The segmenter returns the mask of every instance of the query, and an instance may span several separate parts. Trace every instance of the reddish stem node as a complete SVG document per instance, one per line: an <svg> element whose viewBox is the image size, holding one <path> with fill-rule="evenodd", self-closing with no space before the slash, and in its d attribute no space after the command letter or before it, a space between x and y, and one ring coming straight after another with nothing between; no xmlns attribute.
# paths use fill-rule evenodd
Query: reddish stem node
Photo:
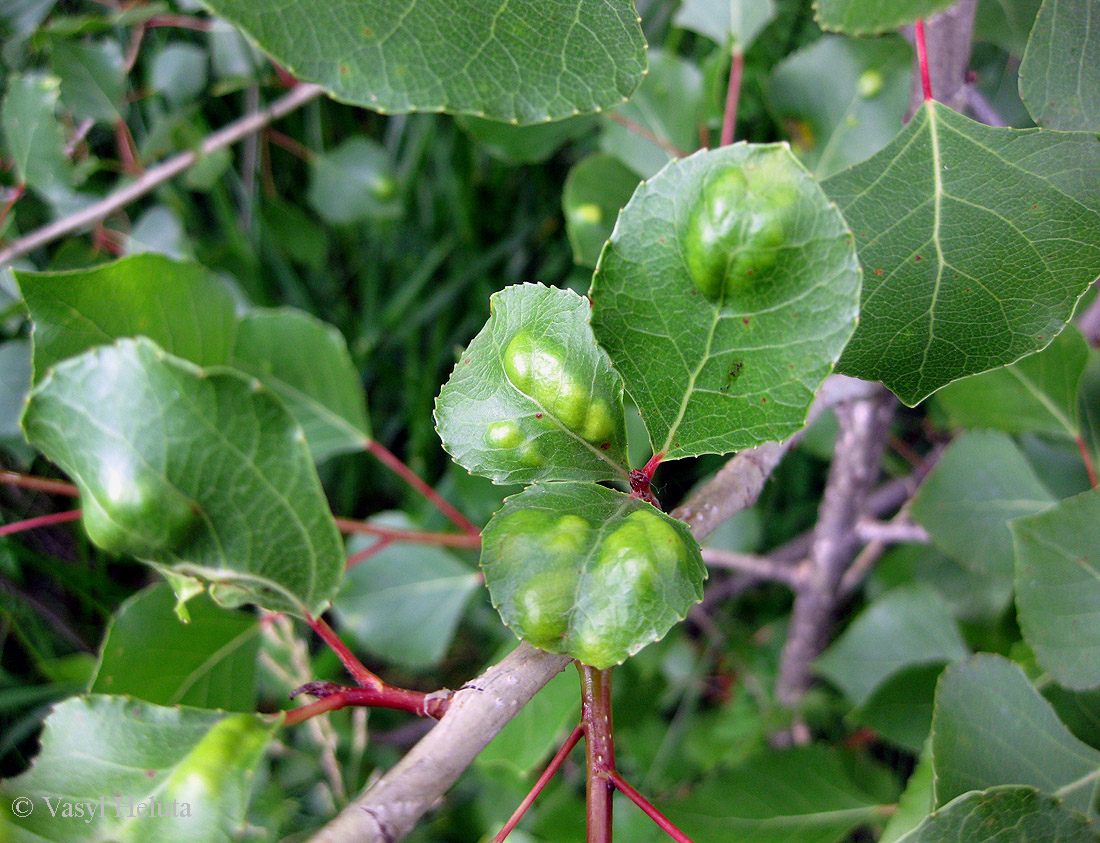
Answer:
<svg viewBox="0 0 1100 843"><path fill-rule="evenodd" d="M736 120L742 83L744 56L740 49L735 48L732 54L731 63L723 121L719 145L724 146L732 143L735 135Z"/></svg>
<svg viewBox="0 0 1100 843"><path fill-rule="evenodd" d="M378 691L387 687L381 679L363 665L323 619L316 619L307 614L306 619L312 628L336 654L349 673L360 686Z"/></svg>
<svg viewBox="0 0 1100 843"><path fill-rule="evenodd" d="M1083 436L1077 436L1075 439L1083 460L1092 488L1097 488L1099 484L1097 469L1093 457Z"/></svg>
<svg viewBox="0 0 1100 843"><path fill-rule="evenodd" d="M516 826L579 741L584 733L584 726L581 722L575 728L526 796L500 831L490 843L502 843Z"/></svg>
<svg viewBox="0 0 1100 843"><path fill-rule="evenodd" d="M663 830L678 843L693 843L689 837L677 827L641 794L625 781L617 770L611 770L606 775L612 784L632 801Z"/></svg>
<svg viewBox="0 0 1100 843"><path fill-rule="evenodd" d="M931 84L929 64L923 19L918 18L915 23L914 32L923 93L925 101L930 101L934 100Z"/></svg>
<svg viewBox="0 0 1100 843"><path fill-rule="evenodd" d="M423 496L458 527L465 532L472 535L480 535L480 529L475 525L420 478L404 463L376 440L371 439L366 445L366 450Z"/></svg>
<svg viewBox="0 0 1100 843"><path fill-rule="evenodd" d="M78 520L81 516L81 510L77 509L35 517L5 525L0 528L0 536L5 536L32 529Z"/></svg>
<svg viewBox="0 0 1100 843"><path fill-rule="evenodd" d="M439 720L447 710L452 693L448 690L426 694L383 684L378 688L355 688L319 682L307 684L293 693L292 698L301 692L320 697L315 701L299 708L286 712L284 725L294 725L323 713L353 706L383 708L405 711L424 717L430 717Z"/></svg>

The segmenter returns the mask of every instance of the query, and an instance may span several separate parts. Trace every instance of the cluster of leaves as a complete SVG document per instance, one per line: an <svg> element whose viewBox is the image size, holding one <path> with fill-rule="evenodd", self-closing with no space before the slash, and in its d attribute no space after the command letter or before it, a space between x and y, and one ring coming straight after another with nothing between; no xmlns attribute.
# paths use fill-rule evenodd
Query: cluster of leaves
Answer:
<svg viewBox="0 0 1100 843"><path fill-rule="evenodd" d="M492 37L456 70L457 32L433 44L443 4L422 0L400 19L386 2L359 4L359 19L322 4L293 4L279 21L248 2L207 3L296 75L375 112L455 112L461 133L437 117L369 118L327 103L275 141L302 156L284 172L258 166L268 193L257 197L253 171L218 153L189 171L186 190L167 187L124 232L102 227L95 242L113 252L154 252L113 262L71 240L39 272L18 268L4 294L5 461L35 467L14 423L28 394L22 425L32 445L78 484L87 535L101 548L151 562L188 602L189 626L177 623L169 588L149 586L115 612L97 657L55 665L22 635L46 691L5 697L33 729L41 700L85 690L52 711L32 770L1 785L5 804L25 792L94 800L106 789L135 800L186 798L206 826L144 823L108 810L84 831L88 839L230 839L246 821L267 829L309 826L280 794L309 788L326 751L333 795L367 775L349 723L338 760L328 738L265 762L275 722L257 715L257 659L277 666L280 690L332 670L266 623L208 600L316 615L331 602L341 633L383 662L462 675L509 639L480 600L470 558L438 548L382 549L342 578L344 554L327 499L376 513L387 501L358 500L370 477L350 462L374 440L403 431L414 464L437 464L428 415L439 380L483 319L488 293L513 281L544 280L584 288L594 266L589 297L529 283L496 294L489 321L461 354L435 408L441 439L460 466L497 484L534 484L510 498L453 468L440 485L485 521L482 567L493 603L519 637L603 668L666 636L621 667L620 694L658 704L620 717L617 733L649 787L704 778L668 810L698 839L840 839L862 824L911 841L961 840L962 828L1019 829L1025 840L1093 840L1100 742L1095 709L1100 500L1082 466L1098 454L1100 361L1067 321L1100 266L1095 42L1085 40L1076 69L1053 58L1077 37L1089 4L1036 4L986 3L979 20L991 100L1045 130L989 128L930 102L902 129L912 56L900 37L814 36L800 3L645 3L650 74L631 4L512 3L490 22L472 13L456 22ZM918 763L899 801L899 777L868 754L819 745L775 754L764 743L787 719L770 697L786 604L781 595L725 605L713 619L722 647L671 627L703 593L699 551L684 525L597 481L620 481L652 453L671 459L732 452L797 432L818 386L831 369L884 383L911 406L933 394L928 422L966 431L949 446L911 506L933 545L895 548L873 573L865 606L815 668L837 691L811 694L802 712L824 738L862 727ZM203 16L195 38L159 38L168 6L78 12L30 1L2 18L9 32L1 116L13 196L0 230L8 238L87 204L113 184L112 167L196 141L223 112L205 94L252 98L274 73L231 25ZM478 837L508 806L575 707L573 690L556 679L481 757L466 795L424 835ZM924 0L884 4L820 0L820 25L852 35L880 33L949 4ZM730 58L746 60L744 135L768 141L783 127L794 147L739 145L679 158L718 128ZM568 777L530 820L532 839L562 839L584 815ZM7 542L4 575L20 595L57 567L43 553ZM731 550L767 549L756 520L782 521L764 500L714 540ZM71 840L73 819L44 813L11 822L14 834ZM800 504L810 504L820 467L812 434L783 479L811 474ZM569 246L547 228L563 163L572 163L561 200ZM1010 52L1022 53L1020 101L999 76ZM338 322L352 342L304 312L250 306L286 300ZM416 511L375 522L400 528L439 526ZM395 359L408 374L401 404L384 385ZM376 435L367 420L363 370L376 418L386 418ZM487 194L505 223L485 224ZM643 841L654 831L626 826L619 833ZM86 756L75 766L65 751L78 742ZM310 210L276 196L304 193ZM86 544L67 554L103 560Z"/></svg>

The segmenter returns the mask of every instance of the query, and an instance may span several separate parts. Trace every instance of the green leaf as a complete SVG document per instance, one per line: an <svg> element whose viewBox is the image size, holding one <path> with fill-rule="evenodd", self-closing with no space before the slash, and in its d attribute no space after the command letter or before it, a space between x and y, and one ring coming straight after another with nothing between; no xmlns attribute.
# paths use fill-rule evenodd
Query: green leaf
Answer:
<svg viewBox="0 0 1100 843"><path fill-rule="evenodd" d="M999 785L1025 785L1061 798L1067 807L1090 813L1100 767L1100 753L1077 740L1061 723L1048 702L1031 686L1020 667L1002 657L990 654L979 654L966 662L948 667L939 683L933 726L936 806L942 806L968 791L985 789Z"/></svg>
<svg viewBox="0 0 1100 843"><path fill-rule="evenodd" d="M149 74L149 87L152 92L162 93L174 106L180 106L192 100L202 92L206 85L208 57L206 50L191 44L179 43L171 43L158 50L151 63Z"/></svg>
<svg viewBox="0 0 1100 843"><path fill-rule="evenodd" d="M867 161L829 179L823 187L838 203L855 233L865 274L860 324L839 366L847 374L883 382L910 406L953 380L1015 361L1046 346L1068 321L1078 298L1100 273L1100 194L1095 189L1095 174L1100 168L1100 145L1094 135L992 128L974 122L937 103L926 103L890 146Z"/></svg>
<svg viewBox="0 0 1100 843"><path fill-rule="evenodd" d="M1012 580L1012 538L1008 525L1011 519L1041 511L1055 502L1009 436L994 432L966 433L952 443L920 486L911 510L912 517L928 530L934 544L971 570L1007 583Z"/></svg>
<svg viewBox="0 0 1100 843"><path fill-rule="evenodd" d="M839 213L784 145L754 146L739 144L677 160L639 188L623 211L591 284L592 324L598 340L608 350L645 422L654 450L672 458L731 451L785 438L802 427L814 394L840 354L855 325L860 277L851 235Z"/></svg>
<svg viewBox="0 0 1100 843"><path fill-rule="evenodd" d="M462 467L500 483L527 483L537 480L609 480L625 478L625 432L621 382L604 351L596 345L589 322L590 303L572 291L527 284L510 287L491 297L491 317L460 358L438 398L436 408L437 427L445 448Z"/></svg>
<svg viewBox="0 0 1100 843"><path fill-rule="evenodd" d="M1100 131L1100 10L1092 0L1044 0L1038 12L1019 70L1019 91L1028 110L1038 125L1061 130Z"/></svg>
<svg viewBox="0 0 1100 843"><path fill-rule="evenodd" d="M900 839L898 843L999 843L1010 840L1014 843L1096 843L1100 839L1083 815L1067 809L1060 800L1027 787L994 787L981 792L974 792L963 795L929 816L914 830Z"/></svg>
<svg viewBox="0 0 1100 843"><path fill-rule="evenodd" d="M698 119L703 93L703 75L694 62L652 48L649 52L649 68L643 83L631 99L616 110L620 116L686 153L698 147ZM602 128L600 141L601 149L613 155L645 179L652 176L675 157L668 149L619 123L607 118Z"/></svg>
<svg viewBox="0 0 1100 843"><path fill-rule="evenodd" d="M980 0L976 9L974 28L975 40L993 43L1015 57L1022 57L1039 8L1042 0Z"/></svg>
<svg viewBox="0 0 1100 843"><path fill-rule="evenodd" d="M280 8L278 15L250 0L203 0L211 10L238 25L298 78L319 83L337 99L387 113L415 111L443 111L523 124L543 122L599 111L624 101L639 83L645 68L644 41L633 2L621 0L593 3L586 0L462 0L456 3L449 0L367 0L348 6L320 0L306 0Z"/></svg>
<svg viewBox="0 0 1100 843"><path fill-rule="evenodd" d="M774 112L789 127L795 151L819 179L828 176L869 157L887 145L901 129L908 103L913 51L903 39L893 36L870 40L856 40L835 36L825 36L789 56L775 67L768 84L768 91ZM828 85L820 84L823 77L830 80Z"/></svg>
<svg viewBox="0 0 1100 843"><path fill-rule="evenodd" d="M16 178L47 199L56 199L71 192L71 167L65 152L63 132L55 114L59 93L59 81L54 77L38 74L25 75L11 74L0 111L7 156L13 159Z"/></svg>
<svg viewBox="0 0 1100 843"><path fill-rule="evenodd" d="M123 70L123 57L117 43L105 40L100 42L58 41L52 46L51 67L60 80L60 95L68 110L78 117L113 123L125 116L125 78Z"/></svg>
<svg viewBox="0 0 1100 843"><path fill-rule="evenodd" d="M776 15L775 0L684 0L673 19L675 25L704 35L724 47L730 44L743 53L750 46L760 32Z"/></svg>
<svg viewBox="0 0 1100 843"><path fill-rule="evenodd" d="M340 590L333 599L333 609L343 631L356 644L380 660L416 669L431 667L439 663L447 653L459 621L470 598L480 585L477 573L444 548L425 544L400 544L387 547L348 569ZM394 513L372 518L370 523L401 529L417 529L404 514ZM348 552L353 555L378 540L375 536L349 542Z"/></svg>
<svg viewBox="0 0 1100 843"><path fill-rule="evenodd" d="M965 427L991 428L1012 433L1040 431L1074 438L1080 434L1077 406L1079 384L1088 361L1089 348L1080 331L1069 324L1046 348L1009 366L959 380L943 388L937 395L937 400L945 410L953 423Z"/></svg>
<svg viewBox="0 0 1100 843"><path fill-rule="evenodd" d="M335 151L311 157L311 176L307 197L310 204L328 223L343 224L366 219L393 219L401 214L402 207L399 201L393 168L389 155L379 143L366 138L354 137L344 141Z"/></svg>
<svg viewBox="0 0 1100 843"><path fill-rule="evenodd" d="M9 438L21 438L19 419L31 382L31 344L25 340L10 340L0 345L0 439Z"/></svg>
<svg viewBox="0 0 1100 843"><path fill-rule="evenodd" d="M609 154L597 153L578 162L570 171L565 184L562 201L567 231L573 252L576 263L594 268L605 243L610 236L621 208L627 204L639 182L637 175Z"/></svg>
<svg viewBox="0 0 1100 843"><path fill-rule="evenodd" d="M852 781L836 752L821 746L809 746L778 753L766 754L708 778L682 803L667 806L666 813L698 843L789 843L836 843L845 839L857 826L884 818L888 809Z"/></svg>
<svg viewBox="0 0 1100 843"><path fill-rule="evenodd" d="M278 396L304 430L315 460L320 462L335 454L358 451L365 448L371 436L361 378L351 359L344 339L338 330L306 313L287 308L276 310L257 309L246 314L238 324L232 360L234 366L255 376Z"/></svg>
<svg viewBox="0 0 1100 843"><path fill-rule="evenodd" d="M877 34L896 29L903 25L913 23L916 19L928 16L952 5L953 0L814 0L815 17L823 29L843 32L849 35L860 35Z"/></svg>
<svg viewBox="0 0 1100 843"><path fill-rule="evenodd" d="M259 620L253 615L217 607L205 594L194 597L185 606L190 621L183 624L175 614L176 598L168 584L157 583L137 593L123 604L110 622L101 650L98 666L89 690L94 693L126 694L159 705L183 705L240 712L256 711L256 663L259 644Z"/></svg>
<svg viewBox="0 0 1100 843"><path fill-rule="evenodd" d="M895 589L874 602L857 617L840 638L814 661L815 671L840 688L854 705L862 705L886 679L904 669L918 665L949 663L965 657L968 651L949 609L941 598L929 586L922 585Z"/></svg>
<svg viewBox="0 0 1100 843"><path fill-rule="evenodd" d="M1040 665L1062 684L1077 689L1100 686L1100 630L1095 621L1100 607L1100 490L1094 489L1063 501L1044 512L1012 522L1011 527L1016 547L1016 586L1019 621L1026 640L1034 650Z"/></svg>
<svg viewBox="0 0 1100 843"><path fill-rule="evenodd" d="M457 119L459 126L485 148L491 154L511 165L540 163L551 157L561 146L586 134L597 124L593 116L582 116L556 122L526 126L514 126L510 124L474 117L465 116Z"/></svg>
<svg viewBox="0 0 1100 843"><path fill-rule="evenodd" d="M538 484L508 499L483 532L481 564L492 601L507 626L520 638L547 651L567 654L600 670L617 664L663 636L702 596L702 583L706 575L698 546L686 525L638 499L601 486L579 483Z"/></svg>
<svg viewBox="0 0 1100 843"><path fill-rule="evenodd" d="M344 565L341 539L330 514L301 428L262 386L230 371L204 370L166 354L148 339L140 338L102 346L57 365L36 387L22 421L28 439L73 478L81 492L84 526L95 543L108 550L127 553L176 573L212 582L220 602L251 601L270 610L320 615L338 587Z"/></svg>
<svg viewBox="0 0 1100 843"><path fill-rule="evenodd" d="M146 336L170 353L201 366L227 363L233 342L235 317L233 299L226 286L201 265L188 262L177 262L156 254L141 254L88 269L41 273L16 270L16 276L34 324L34 359L36 380L40 380L53 365L95 347L123 337Z"/></svg>
<svg viewBox="0 0 1100 843"><path fill-rule="evenodd" d="M895 811L886 824L878 843L895 843L910 831L916 828L929 814L933 806L933 761L930 740L926 740L916 765L906 784Z"/></svg>
<svg viewBox="0 0 1100 843"><path fill-rule="evenodd" d="M0 783L3 800L0 812L0 836L12 843L71 843L75 840L138 843L155 840L159 843L230 843L241 838L252 777L278 721L265 721L254 715L225 713L178 707L164 708L125 697L93 695L69 699L56 707L45 722L40 751L28 773ZM18 797L30 800L34 812L24 818L3 814Z"/></svg>
<svg viewBox="0 0 1100 843"><path fill-rule="evenodd" d="M855 723L868 727L881 737L915 754L919 754L929 735L933 717L936 684L945 664L941 661L904 668L886 678L850 716Z"/></svg>

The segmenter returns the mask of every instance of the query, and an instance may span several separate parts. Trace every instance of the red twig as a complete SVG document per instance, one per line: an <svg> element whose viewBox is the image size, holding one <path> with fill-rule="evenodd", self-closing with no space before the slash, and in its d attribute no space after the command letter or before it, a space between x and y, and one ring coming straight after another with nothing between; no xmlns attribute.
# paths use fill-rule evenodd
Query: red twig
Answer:
<svg viewBox="0 0 1100 843"><path fill-rule="evenodd" d="M586 787L586 843L612 843L612 790L609 775L615 768L611 702L611 670L598 670L576 662L581 678L582 700L582 718L585 734L587 782Z"/></svg>
<svg viewBox="0 0 1100 843"><path fill-rule="evenodd" d="M316 152L297 140L283 133L273 129L269 128L264 131L265 137L271 142L294 155L306 163L311 163L318 157Z"/></svg>
<svg viewBox="0 0 1100 843"><path fill-rule="evenodd" d="M323 619L315 619L307 615L307 621L313 629L337 655L344 666L361 687L368 688L379 691L387 687L381 679L363 665Z"/></svg>
<svg viewBox="0 0 1100 843"><path fill-rule="evenodd" d="M366 548L351 555L346 561L346 568L350 568L358 564L375 555L390 545L394 543L394 539L390 538L381 538L376 541Z"/></svg>
<svg viewBox="0 0 1100 843"><path fill-rule="evenodd" d="M732 55L723 122L720 139L720 146L730 145L733 141L735 132L737 113L743 76L744 56L740 49L735 48Z"/></svg>
<svg viewBox="0 0 1100 843"><path fill-rule="evenodd" d="M480 535L465 533L456 533L404 530L342 518L335 518L338 528L345 533L362 533L378 536L392 541L440 545L449 547L478 548L481 543Z"/></svg>
<svg viewBox="0 0 1100 843"><path fill-rule="evenodd" d="M145 169L138 158L134 141L126 122L120 117L114 125L117 149L124 174L141 175Z"/></svg>
<svg viewBox="0 0 1100 843"><path fill-rule="evenodd" d="M632 133L658 146L671 156L675 158L685 158L689 153L669 140L661 137L645 126L615 111L611 111L607 113L608 119L619 124Z"/></svg>
<svg viewBox="0 0 1100 843"><path fill-rule="evenodd" d="M579 741L584 732L584 726L581 722L575 728L531 789L498 834L492 839L491 843L502 843L516 826L524 815Z"/></svg>
<svg viewBox="0 0 1100 843"><path fill-rule="evenodd" d="M923 92L925 101L932 101L933 99L928 58L923 19L918 18L915 23L915 28L914 32Z"/></svg>
<svg viewBox="0 0 1100 843"><path fill-rule="evenodd" d="M480 529L455 508L419 477L404 463L376 440L372 439L367 446L367 450L387 467L433 504L436 508L450 519L454 524L465 532L472 535L480 535Z"/></svg>
<svg viewBox="0 0 1100 843"><path fill-rule="evenodd" d="M208 31L212 29L212 22L208 19L199 18L185 15L158 15L149 19L146 25L150 27L172 27L189 29L197 31Z"/></svg>
<svg viewBox="0 0 1100 843"><path fill-rule="evenodd" d="M1092 488L1097 488L1099 484L1097 470L1092 455L1085 440L1082 436L1077 436L1075 440L1077 444L1083 460Z"/></svg>
<svg viewBox="0 0 1100 843"><path fill-rule="evenodd" d="M80 509L40 516L11 523L0 527L0 537L32 529L78 520L82 514Z"/></svg>
<svg viewBox="0 0 1100 843"><path fill-rule="evenodd" d="M380 688L354 688L326 682L312 682L292 692L291 698L303 692L320 698L300 708L287 711L283 725L294 725L323 713L351 706L385 708L404 711L438 720L446 712L452 695L450 691L426 693L384 685Z"/></svg>
<svg viewBox="0 0 1100 843"><path fill-rule="evenodd" d="M0 211L0 228L2 228L8 214L17 201L24 195L26 187L22 182L14 186L10 191L7 199Z"/></svg>
<svg viewBox="0 0 1100 843"><path fill-rule="evenodd" d="M27 488L48 493L74 497L78 496L79 492L76 486L66 482L26 475L4 469L0 474L0 483L23 488Z"/></svg>
<svg viewBox="0 0 1100 843"><path fill-rule="evenodd" d="M678 843L694 843L691 839L678 828L642 795L625 781L617 770L611 770L606 774L612 784L632 801L663 830L667 833Z"/></svg>

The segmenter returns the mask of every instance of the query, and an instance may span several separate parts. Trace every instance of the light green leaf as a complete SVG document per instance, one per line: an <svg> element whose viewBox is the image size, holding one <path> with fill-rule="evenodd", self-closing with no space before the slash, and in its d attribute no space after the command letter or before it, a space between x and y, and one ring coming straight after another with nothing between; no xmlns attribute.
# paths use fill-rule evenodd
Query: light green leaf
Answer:
<svg viewBox="0 0 1100 843"><path fill-rule="evenodd" d="M463 354L435 403L437 427L445 448L462 467L500 483L528 483L537 480L609 480L625 478L625 433L621 382L604 351L597 346L589 322L590 303L571 291L528 284L509 287L491 298L491 317Z"/></svg>
<svg viewBox="0 0 1100 843"><path fill-rule="evenodd" d="M465 116L457 118L458 125L494 156L509 164L530 164L543 162L548 159L563 145L588 133L597 124L593 116L582 116L556 122L526 126L514 126L510 124L474 117Z"/></svg>
<svg viewBox="0 0 1100 843"><path fill-rule="evenodd" d="M979 42L986 41L997 45L1015 57L1022 57L1039 8L1042 0L979 0L975 16L974 29L975 40Z"/></svg>
<svg viewBox="0 0 1100 843"><path fill-rule="evenodd" d="M949 609L941 598L927 585L895 589L874 602L857 617L840 638L814 661L815 671L839 687L854 705L862 705L885 680L901 670L918 665L949 663L965 657L968 651Z"/></svg>
<svg viewBox="0 0 1100 843"><path fill-rule="evenodd" d="M1014 518L1039 512L1052 504L1054 500L1009 437L997 432L973 432L962 435L953 442L921 485L911 509L912 516L928 530L934 544L971 570L1006 583L1012 580L1012 540L1008 523Z"/></svg>
<svg viewBox="0 0 1100 843"><path fill-rule="evenodd" d="M929 816L914 830L900 839L898 843L1000 843L1010 840L1014 843L1096 843L1100 839L1083 815L1067 809L1060 800L1026 787L997 787L963 795Z"/></svg>
<svg viewBox="0 0 1100 843"><path fill-rule="evenodd" d="M254 615L219 608L205 595L196 596L187 603L188 623L182 623L174 612L176 598L168 584L157 583L137 593L123 604L112 619L105 636L97 669L89 690L94 693L125 694L159 705L183 705L240 712L256 711L256 663L259 644L259 621Z"/></svg>
<svg viewBox="0 0 1100 843"><path fill-rule="evenodd" d="M25 340L9 340L0 345L0 438L21 438L19 419L31 382L31 343Z"/></svg>
<svg viewBox="0 0 1100 843"><path fill-rule="evenodd" d="M1100 131L1100 7L1092 0L1044 0L1035 19L1019 71L1020 96L1038 125L1060 130Z"/></svg>
<svg viewBox="0 0 1100 843"><path fill-rule="evenodd" d="M658 640L702 598L702 583L706 575L698 546L686 525L638 499L598 485L583 483L557 483L533 486L508 499L483 532L481 565L492 601L507 626L520 638L547 651L567 654L600 670L618 664L651 642Z"/></svg>
<svg viewBox="0 0 1100 843"><path fill-rule="evenodd" d="M270 610L320 615L337 588L345 566L340 537L328 508L302 431L279 402L256 383L228 370L204 370L166 354L150 340L141 338L98 347L58 365L36 386L22 421L28 439L71 476L80 489L84 525L94 543L108 550L128 553L159 567L214 583L220 601L251 601Z"/></svg>
<svg viewBox="0 0 1100 843"><path fill-rule="evenodd" d="M227 288L205 268L195 263L173 261L160 255L142 254L87 269L41 273L16 270L16 276L34 324L34 357L36 381L41 379L52 366L91 348L123 337L146 336L170 353L201 366L223 364L229 360L234 334L234 302Z"/></svg>
<svg viewBox="0 0 1100 843"><path fill-rule="evenodd" d="M234 714L179 707L164 708L126 697L93 695L69 699L56 707L45 722L40 751L27 774L1 782L0 837L12 843L72 843L77 839L91 843L196 843L230 843L240 839L253 775L277 723L248 714ZM5 813L16 798L29 799L34 812L23 819Z"/></svg>
<svg viewBox="0 0 1100 843"><path fill-rule="evenodd" d="M769 753L706 779L684 802L666 806L664 811L698 843L790 843L840 843L859 825L882 819L889 810L852 781L836 753L822 746L809 746L778 753Z"/></svg>
<svg viewBox="0 0 1100 843"><path fill-rule="evenodd" d="M126 83L123 71L123 57L117 43L107 40L96 42L72 41L56 41L51 51L51 67L60 80L60 93L66 108L78 117L112 123L125 116L126 110L124 96Z"/></svg>
<svg viewBox="0 0 1100 843"><path fill-rule="evenodd" d="M813 395L839 356L855 325L860 278L852 237L839 213L784 145L756 146L737 144L676 161L639 188L623 212L603 253L592 284L592 324L598 340L608 350L645 422L654 450L672 458L729 451L784 439L803 426Z"/></svg>
<svg viewBox="0 0 1100 843"><path fill-rule="evenodd" d="M1047 701L1031 686L1021 669L1004 657L981 653L966 662L948 667L939 683L933 726L936 806L943 806L964 793L1002 785L1026 785L1064 800L1066 806L1084 813L1092 811L1097 780L1100 776L1100 753L1077 740L1061 723Z"/></svg>
<svg viewBox="0 0 1100 843"><path fill-rule="evenodd" d="M776 66L769 81L768 91L774 112L788 127L794 148L804 163L821 179L869 157L887 145L901 129L908 104L912 59L910 46L900 37L858 40L836 36L825 36L789 56ZM829 85L821 85L821 79L828 77Z"/></svg>
<svg viewBox="0 0 1100 843"><path fill-rule="evenodd" d="M694 62L652 48L649 52L649 69L642 84L632 98L616 110L619 115L660 139L686 153L698 147L698 118L703 92L703 75ZM615 156L642 177L649 178L675 156L667 149L621 124L606 117L601 133L600 144L602 150Z"/></svg>
<svg viewBox="0 0 1100 843"><path fill-rule="evenodd" d="M604 244L610 236L621 208L626 205L639 182L637 175L611 155L597 153L578 162L570 171L565 184L562 201L567 231L573 251L574 259L577 263L594 268Z"/></svg>
<svg viewBox="0 0 1100 843"><path fill-rule="evenodd" d="M1044 512L1012 522L1011 527L1016 549L1016 586L1019 621L1026 640L1033 649L1040 665L1062 684L1077 689L1100 686L1100 625L1096 622L1100 609L1100 490L1094 489L1063 501Z"/></svg>
<svg viewBox="0 0 1100 843"><path fill-rule="evenodd" d="M371 439L362 380L351 359L344 338L335 328L306 313L287 308L276 310L257 309L249 312L239 321L232 358L234 366L255 376L279 397L304 430L315 460L320 462L335 454L362 450Z"/></svg>
<svg viewBox="0 0 1100 843"><path fill-rule="evenodd" d="M342 224L367 219L391 219L401 215L402 207L398 200L397 187L389 155L381 145L367 138L354 137L344 141L335 151L312 157L310 183L307 196L310 205L329 223Z"/></svg>
<svg viewBox="0 0 1100 843"><path fill-rule="evenodd" d="M839 204L854 232L865 274L860 324L839 365L843 372L884 383L910 406L953 380L1009 363L1045 347L1067 322L1079 297L1100 273L1100 193L1095 190L1095 175L1100 169L1100 145L1094 135L994 128L975 123L937 103L925 104L898 137L875 157L829 179L823 187Z"/></svg>
<svg viewBox="0 0 1100 843"><path fill-rule="evenodd" d="M675 25L702 34L724 47L732 43L735 49L743 52L750 46L760 32L776 15L775 0L684 0L673 19Z"/></svg>
<svg viewBox="0 0 1100 843"><path fill-rule="evenodd" d="M0 111L7 156L13 160L16 178L47 199L56 199L71 192L71 169L64 147L64 137L55 113L59 95L59 81L54 77L38 74L23 75L11 74Z"/></svg>
<svg viewBox="0 0 1100 843"><path fill-rule="evenodd" d="M1074 438L1080 434L1077 406L1079 384L1088 361L1089 347L1077 327L1068 325L1046 348L1011 365L957 381L943 388L937 395L937 400L944 408L953 423L965 427L989 428L1015 433L1038 431Z"/></svg>
<svg viewBox="0 0 1100 843"><path fill-rule="evenodd" d="M166 45L157 52L151 63L149 74L149 86L151 91L160 93L176 106L184 104L198 96L206 85L208 57L206 50L194 45L183 43L172 43Z"/></svg>
<svg viewBox="0 0 1100 843"><path fill-rule="evenodd" d="M340 628L353 642L379 659L415 669L431 667L439 663L447 653L462 614L470 598L480 585L477 573L444 548L423 544L394 544L355 564L346 573L340 590L333 599L333 609L340 623ZM393 513L371 519L371 523L401 529L417 529L403 514ZM363 537L349 542L348 553L353 554L377 541L377 537Z"/></svg>
<svg viewBox="0 0 1100 843"><path fill-rule="evenodd" d="M924 747L920 754L916 767L913 771L898 802L897 809L887 822L878 843L895 843L910 831L916 828L928 815L933 807L933 761L930 740L926 740Z"/></svg>
<svg viewBox="0 0 1100 843"><path fill-rule="evenodd" d="M134 224L126 239L124 247L126 255L149 253L159 254L182 261L189 256L191 244L184 231L182 223L174 211L163 205L154 205L143 212ZM196 172L196 167L200 173L211 163L216 164L219 154L202 158L188 173L185 179L190 180Z"/></svg>
<svg viewBox="0 0 1100 843"><path fill-rule="evenodd" d="M281 7L278 14L249 0L203 0L211 10L235 23L297 77L323 85L336 99L387 113L415 111L445 111L523 124L538 123L599 111L624 101L638 84L645 68L644 41L633 2L617 0L595 3L583 0L367 0L351 5L332 4L326 0L309 0Z"/></svg>
<svg viewBox="0 0 1100 843"><path fill-rule="evenodd" d="M823 29L843 32L849 35L879 34L913 22L918 18L927 17L951 5L955 0L813 0L816 19Z"/></svg>

